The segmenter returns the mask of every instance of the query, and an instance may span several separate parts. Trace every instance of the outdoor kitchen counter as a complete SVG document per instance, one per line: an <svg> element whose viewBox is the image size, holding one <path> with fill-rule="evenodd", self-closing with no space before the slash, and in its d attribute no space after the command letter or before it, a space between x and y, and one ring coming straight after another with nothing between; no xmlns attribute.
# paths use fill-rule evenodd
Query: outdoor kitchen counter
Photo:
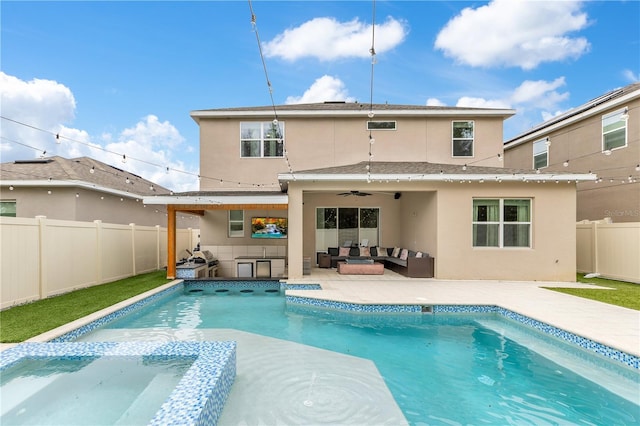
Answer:
<svg viewBox="0 0 640 426"><path fill-rule="evenodd" d="M257 267L256 262L265 261L270 261L270 270L269 277L283 277L285 272L286 256L266 256L239 256L235 257L236 269L235 267L236 276L246 276L257 277ZM241 267L238 270L238 264L248 264L248 263L252 264L250 271Z"/></svg>
<svg viewBox="0 0 640 426"><path fill-rule="evenodd" d="M197 278L203 277L208 267L206 263L187 262L176 266L176 278L182 279Z"/></svg>

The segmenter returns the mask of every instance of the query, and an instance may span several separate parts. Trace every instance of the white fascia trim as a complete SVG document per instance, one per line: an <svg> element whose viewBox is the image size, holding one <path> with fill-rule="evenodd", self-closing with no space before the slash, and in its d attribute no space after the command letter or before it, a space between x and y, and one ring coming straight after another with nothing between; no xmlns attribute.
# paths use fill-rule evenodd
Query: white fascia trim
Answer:
<svg viewBox="0 0 640 426"><path fill-rule="evenodd" d="M445 116L462 117L470 115L477 116L511 116L517 112L512 109L461 110L453 109L431 110L374 110L374 119L387 116ZM369 111L368 107L361 110L283 110L277 111L278 117L282 118L291 117L361 117L369 119L367 115ZM270 117L274 115L273 111L246 111L213 111L199 110L190 112L191 117L196 121L201 118L236 118L243 117L247 118L260 117Z"/></svg>
<svg viewBox="0 0 640 426"><path fill-rule="evenodd" d="M545 136L549 136L550 133L560 128L562 128L589 117L603 112L605 110L620 106L636 98L640 97L640 90L629 93L621 97L605 102L594 107L590 107L587 105L582 107L584 110L574 115L545 127L543 122L539 125L540 129L514 138L504 146L504 150L510 149L533 140L537 140ZM558 119L558 117L549 120L552 121ZM567 111L566 115L572 112ZM577 110L582 109L579 106Z"/></svg>
<svg viewBox="0 0 640 426"><path fill-rule="evenodd" d="M34 187L51 188L55 187L74 188L79 188L102 192L123 197L135 199L140 199L144 197L143 195L137 194L130 192L118 190L111 188L105 187L91 183L82 181L66 180L50 180L12 180L3 180L0 182L2 186L25 187Z"/></svg>
<svg viewBox="0 0 640 426"><path fill-rule="evenodd" d="M288 204L288 196L284 194L280 195L262 196L258 195L244 196L240 195L226 196L217 195L213 196L169 196L171 195L144 197L143 200L144 204L157 205L173 205L178 204L201 205L206 205L253 204Z"/></svg>
<svg viewBox="0 0 640 426"><path fill-rule="evenodd" d="M346 174L342 175L302 174L278 174L279 180L290 181L337 181L406 181L453 182L462 181L482 182L490 180L505 181L593 181L597 180L597 174L540 174L536 173L516 174L402 174Z"/></svg>

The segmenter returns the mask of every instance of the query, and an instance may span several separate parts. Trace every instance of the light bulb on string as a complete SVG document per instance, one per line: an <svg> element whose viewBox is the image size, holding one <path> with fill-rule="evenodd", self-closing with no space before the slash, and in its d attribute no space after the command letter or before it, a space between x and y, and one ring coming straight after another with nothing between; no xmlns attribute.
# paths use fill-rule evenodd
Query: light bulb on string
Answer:
<svg viewBox="0 0 640 426"><path fill-rule="evenodd" d="M58 134L55 135L56 141L56 143L59 144L61 143L60 139L60 135Z"/></svg>
<svg viewBox="0 0 640 426"><path fill-rule="evenodd" d="M92 174L96 173L95 172L95 166L92 166L90 170L88 171Z"/></svg>
<svg viewBox="0 0 640 426"><path fill-rule="evenodd" d="M569 160L566 160L563 164L564 167L568 167L569 165Z"/></svg>
<svg viewBox="0 0 640 426"><path fill-rule="evenodd" d="M123 153L122 158L122 162L125 163L127 162L126 154L125 156Z"/></svg>

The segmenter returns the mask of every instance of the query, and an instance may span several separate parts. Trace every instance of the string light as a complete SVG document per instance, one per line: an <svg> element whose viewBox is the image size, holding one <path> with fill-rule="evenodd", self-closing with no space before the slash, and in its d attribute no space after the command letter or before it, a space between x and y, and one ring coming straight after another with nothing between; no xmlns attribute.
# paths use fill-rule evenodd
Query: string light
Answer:
<svg viewBox="0 0 640 426"><path fill-rule="evenodd" d="M127 158L125 154L123 154L122 157L122 162L125 163L127 162Z"/></svg>

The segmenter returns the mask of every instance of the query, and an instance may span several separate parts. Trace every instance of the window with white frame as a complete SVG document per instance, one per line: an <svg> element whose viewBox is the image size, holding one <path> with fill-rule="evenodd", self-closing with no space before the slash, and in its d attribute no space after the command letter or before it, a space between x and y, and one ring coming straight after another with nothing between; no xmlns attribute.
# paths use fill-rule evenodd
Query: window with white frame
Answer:
<svg viewBox="0 0 640 426"><path fill-rule="evenodd" d="M627 109L623 109L607 114L602 117L602 139L603 151L611 150L627 146L627 121L625 113Z"/></svg>
<svg viewBox="0 0 640 426"><path fill-rule="evenodd" d="M531 199L473 199L473 247L531 247Z"/></svg>
<svg viewBox="0 0 640 426"><path fill-rule="evenodd" d="M545 139L538 140L533 143L533 168L537 170L543 168L548 167L549 163L549 157L548 153L549 143L549 138L543 138Z"/></svg>
<svg viewBox="0 0 640 426"><path fill-rule="evenodd" d="M240 145L241 157L246 158L269 158L278 157L282 158L284 155L284 123L276 120L268 122L240 122Z"/></svg>
<svg viewBox="0 0 640 426"><path fill-rule="evenodd" d="M228 215L228 237L244 237L244 210L229 210Z"/></svg>
<svg viewBox="0 0 640 426"><path fill-rule="evenodd" d="M367 130L396 130L396 121L367 121Z"/></svg>
<svg viewBox="0 0 640 426"><path fill-rule="evenodd" d="M472 157L474 154L474 121L452 121L452 157Z"/></svg>

